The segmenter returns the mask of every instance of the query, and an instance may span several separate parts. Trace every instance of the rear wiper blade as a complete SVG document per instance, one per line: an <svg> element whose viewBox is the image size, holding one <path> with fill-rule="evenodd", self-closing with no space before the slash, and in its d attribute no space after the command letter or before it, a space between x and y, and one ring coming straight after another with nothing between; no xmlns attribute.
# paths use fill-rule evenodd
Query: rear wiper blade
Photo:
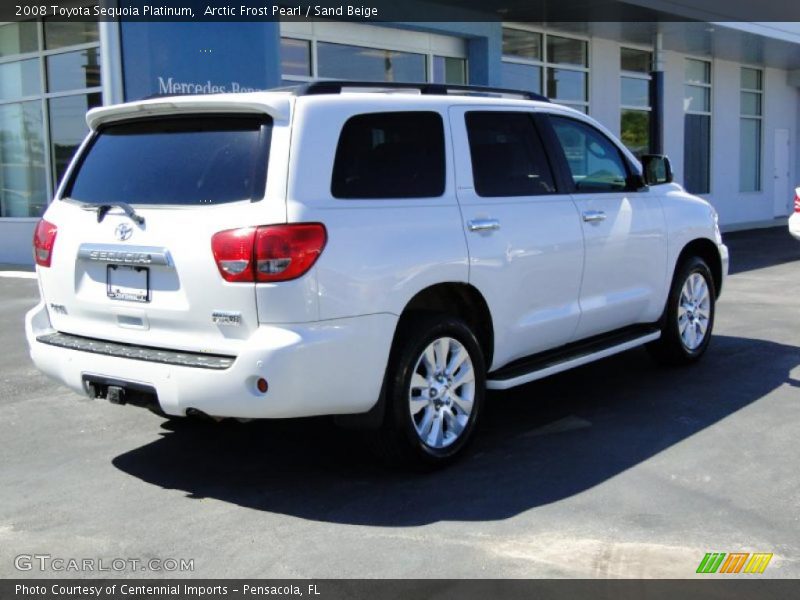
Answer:
<svg viewBox="0 0 800 600"><path fill-rule="evenodd" d="M120 201L116 202L112 202L99 205L96 207L97 217L97 221L98 223L102 222L105 216L111 208L118 207L122 209L128 217L136 223L142 226L145 222L145 218L138 214L130 204Z"/></svg>

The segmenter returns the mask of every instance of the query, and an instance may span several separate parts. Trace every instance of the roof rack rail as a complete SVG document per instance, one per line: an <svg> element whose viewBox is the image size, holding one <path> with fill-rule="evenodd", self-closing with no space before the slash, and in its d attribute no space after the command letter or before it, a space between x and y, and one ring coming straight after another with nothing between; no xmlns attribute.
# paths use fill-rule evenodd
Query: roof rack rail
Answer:
<svg viewBox="0 0 800 600"><path fill-rule="evenodd" d="M299 96L329 94L339 94L350 88L356 90L364 89L385 90L418 90L421 95L448 95L453 94L495 96L514 96L530 100L549 102L547 97L530 91L491 87L433 83L411 83L368 81L328 80L313 82L296 87L295 94Z"/></svg>

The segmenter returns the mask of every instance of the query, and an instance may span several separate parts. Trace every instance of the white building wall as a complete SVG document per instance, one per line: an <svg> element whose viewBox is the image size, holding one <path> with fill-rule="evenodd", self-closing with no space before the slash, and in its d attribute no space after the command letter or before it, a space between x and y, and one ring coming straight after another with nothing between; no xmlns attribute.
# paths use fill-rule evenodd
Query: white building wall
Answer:
<svg viewBox="0 0 800 600"><path fill-rule="evenodd" d="M665 50L664 55L664 133L664 151L671 161L676 181L683 182L684 106L684 57L677 53Z"/></svg>
<svg viewBox="0 0 800 600"><path fill-rule="evenodd" d="M775 207L776 202L774 172L775 161L774 140L776 129L788 129L791 141L790 174L790 189L798 179L796 151L794 141L797 135L797 114L798 90L787 83L787 71L778 69L764 69L764 93L763 97L761 190L756 192L740 192L738 175L740 150L740 69L743 64L714 59L712 69L712 189L708 198L719 211L721 223L731 229L749 224L763 224L788 213L776 214ZM790 197L782 204L788 207Z"/></svg>
<svg viewBox="0 0 800 600"><path fill-rule="evenodd" d="M620 74L620 45L615 41L595 37L591 40L589 49L590 61L589 85L590 115L598 120L617 136L620 131L620 109L621 97Z"/></svg>
<svg viewBox="0 0 800 600"><path fill-rule="evenodd" d="M716 208L720 216L720 223L724 225L749 220L762 220L766 218L766 213L759 214L752 202L753 193L743 194L739 192L739 160L740 68L739 64L718 60L711 60L711 80L712 84L711 99L712 105L711 128L711 166L710 193L705 196Z"/></svg>
<svg viewBox="0 0 800 600"><path fill-rule="evenodd" d="M765 152L765 158L762 179L764 192L769 195L766 204L770 205L770 199L775 200L773 193L774 175L773 170L774 162L773 158L775 129L789 129L790 153L790 175L789 179L790 195L783 205L787 208L784 214L788 214L793 206L793 197L792 193L796 185L800 184L800 174L797 138L800 127L798 119L797 108L800 101L800 90L789 82L789 74L786 70L765 68L764 127L763 137Z"/></svg>

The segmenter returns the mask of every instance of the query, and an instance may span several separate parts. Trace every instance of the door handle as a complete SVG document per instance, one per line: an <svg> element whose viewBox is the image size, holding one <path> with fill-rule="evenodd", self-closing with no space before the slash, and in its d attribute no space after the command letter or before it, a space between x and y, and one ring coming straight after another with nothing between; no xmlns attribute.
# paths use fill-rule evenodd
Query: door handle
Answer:
<svg viewBox="0 0 800 600"><path fill-rule="evenodd" d="M469 231L474 232L487 231L500 230L500 225L499 220L495 219L474 219L467 222Z"/></svg>
<svg viewBox="0 0 800 600"><path fill-rule="evenodd" d="M584 222L600 222L605 220L606 216L605 212L596 210L589 210L582 213L582 217Z"/></svg>

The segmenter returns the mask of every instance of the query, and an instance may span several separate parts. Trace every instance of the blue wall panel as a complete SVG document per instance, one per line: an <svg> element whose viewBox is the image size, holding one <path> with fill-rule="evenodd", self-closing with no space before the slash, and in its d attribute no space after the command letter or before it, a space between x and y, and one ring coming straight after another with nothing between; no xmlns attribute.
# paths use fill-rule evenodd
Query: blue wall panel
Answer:
<svg viewBox="0 0 800 600"><path fill-rule="evenodd" d="M226 23L127 22L121 22L123 76L126 100L134 100L154 94L230 92L269 88L280 85L279 37L279 24L267 22Z"/></svg>

